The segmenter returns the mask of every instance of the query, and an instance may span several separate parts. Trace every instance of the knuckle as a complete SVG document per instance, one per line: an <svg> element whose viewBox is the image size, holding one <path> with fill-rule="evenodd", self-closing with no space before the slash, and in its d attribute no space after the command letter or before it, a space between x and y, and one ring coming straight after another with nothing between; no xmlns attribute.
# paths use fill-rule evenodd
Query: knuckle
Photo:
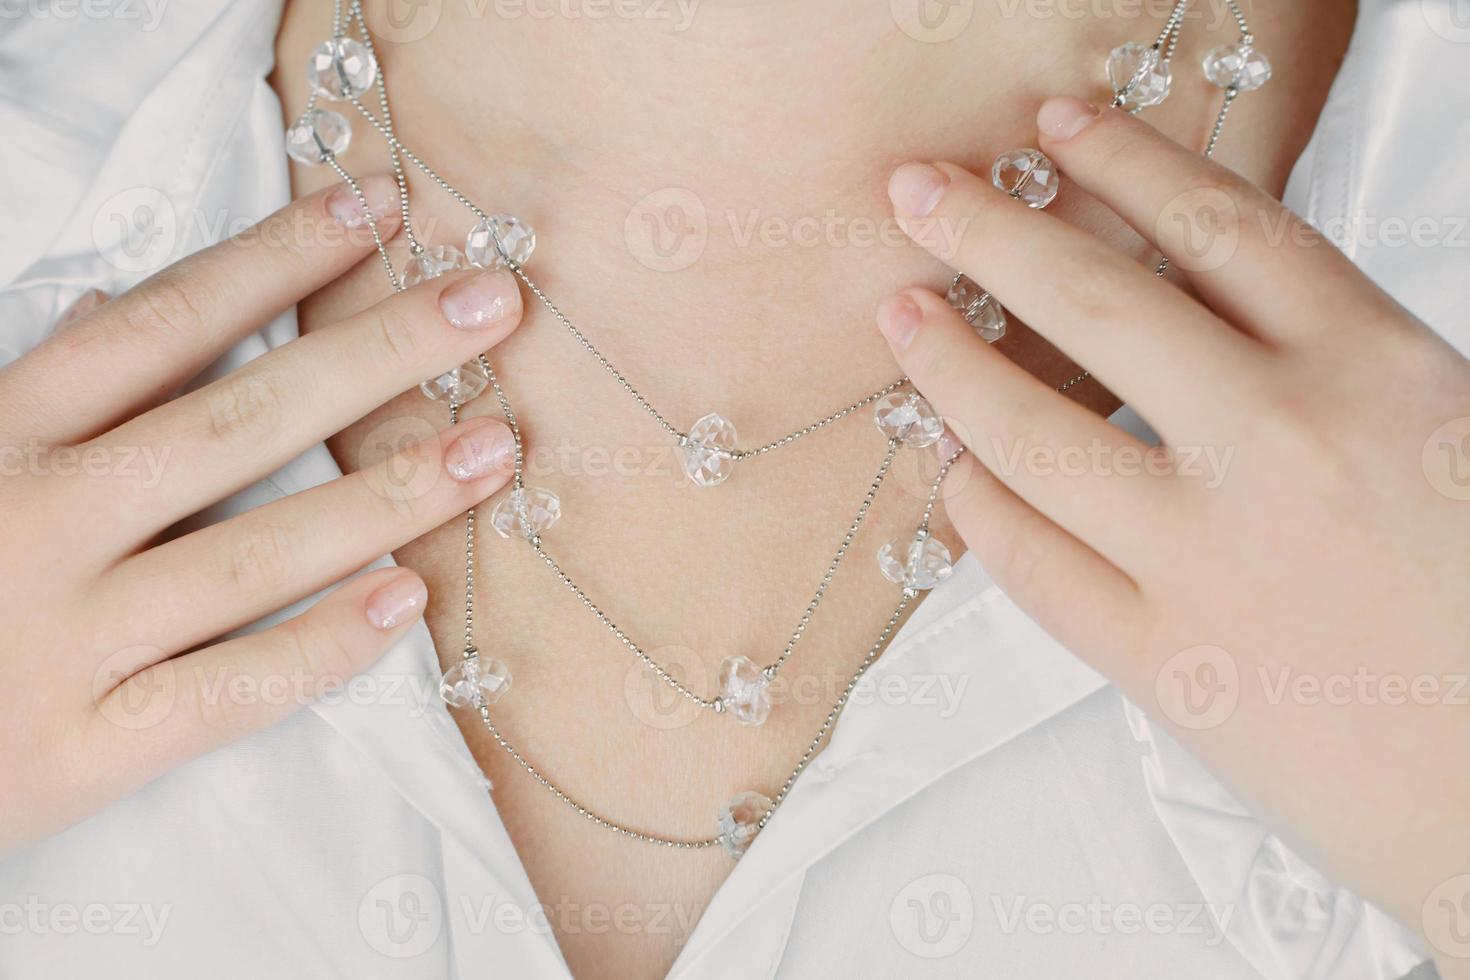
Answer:
<svg viewBox="0 0 1470 980"><path fill-rule="evenodd" d="M283 662L303 680L323 680L344 681L356 673L359 659L344 640L340 632L330 628L313 614L309 613L282 627Z"/></svg>
<svg viewBox="0 0 1470 980"><path fill-rule="evenodd" d="M930 400L941 399L955 380L954 358L938 331L922 330L914 339L906 358L906 371L920 385Z"/></svg>
<svg viewBox="0 0 1470 980"><path fill-rule="evenodd" d="M289 577L292 563L292 551L289 534L281 527L265 523L251 523L236 533L229 546L228 557L228 573L231 583L239 590L245 592L273 591L281 586Z"/></svg>
<svg viewBox="0 0 1470 980"><path fill-rule="evenodd" d="M1318 387L1312 385L1307 391L1280 385L1277 390L1262 391L1255 400L1257 407L1251 423L1252 442L1265 449L1285 472L1310 473L1313 492L1329 492L1336 488L1348 488L1360 484L1362 467L1374 464L1371 459L1360 459L1359 440L1345 433L1334 418L1323 415L1314 401Z"/></svg>
<svg viewBox="0 0 1470 980"><path fill-rule="evenodd" d="M1241 188L1234 182L1220 175L1207 173L1189 179L1166 204L1160 218L1160 227L1210 228L1220 232L1238 232L1248 204Z"/></svg>
<svg viewBox="0 0 1470 980"><path fill-rule="evenodd" d="M1032 479L1039 478L1037 468L1032 464L1031 455L1033 451L1050 448L1048 433L1038 425L1036 414L1023 404L1011 403L998 411L993 423L992 436L994 449L999 450L997 464L1002 466L1007 480L1014 482L1028 475Z"/></svg>
<svg viewBox="0 0 1470 980"><path fill-rule="evenodd" d="M1060 308L1071 317L1105 322L1114 321L1128 314L1136 292L1129 280L1132 269L1125 269L1120 263L1127 260L1100 259L1096 253L1086 254L1058 254L1053 258L1060 266L1052 279Z"/></svg>
<svg viewBox="0 0 1470 980"><path fill-rule="evenodd" d="M984 230L991 225L989 219L998 202L992 195L978 192L969 182L975 178L968 178L957 182L951 196L947 195L940 214L934 218L930 231L934 253L954 267L983 268L989 264L989 250L993 237Z"/></svg>
<svg viewBox="0 0 1470 980"><path fill-rule="evenodd" d="M1041 576L1041 565L1034 535L1026 532L1024 526L1012 522L1004 528L996 530L990 562L1010 592L1016 595L1029 595L1038 584L1046 585L1038 581Z"/></svg>
<svg viewBox="0 0 1470 980"><path fill-rule="evenodd" d="M1076 138L1086 149L1085 161L1088 171L1095 173L1119 172L1129 174L1153 171L1157 165L1153 147L1149 142L1139 140L1136 133L1131 131L1133 120L1111 112L1103 112L1093 124L1085 128Z"/></svg>
<svg viewBox="0 0 1470 980"><path fill-rule="evenodd" d="M277 383L264 374L248 372L229 376L206 389L210 429L216 438L229 442L274 431L284 417L284 398Z"/></svg>
<svg viewBox="0 0 1470 980"><path fill-rule="evenodd" d="M170 267L154 275L136 290L132 302L120 304L123 317L130 327L149 333L161 333L173 338L195 338L210 333L211 323L208 290L198 277L176 267Z"/></svg>
<svg viewBox="0 0 1470 980"><path fill-rule="evenodd" d="M441 484L438 475L441 470L437 449L419 447L413 450L396 453L379 464L359 472L375 508L383 512L380 516L410 531L434 526L448 515L453 494L436 494L432 491Z"/></svg>
<svg viewBox="0 0 1470 980"><path fill-rule="evenodd" d="M194 675L194 686L188 699L199 726L206 731L232 731L242 726L245 706L234 685L228 683L229 677L210 677L202 670L197 669L186 673ZM233 672L231 668L220 668L223 673Z"/></svg>
<svg viewBox="0 0 1470 980"><path fill-rule="evenodd" d="M414 365L420 361L423 346L421 334L406 311L401 305L390 302L381 305L372 312L367 324L370 336L366 349L376 362L391 369Z"/></svg>
<svg viewBox="0 0 1470 980"><path fill-rule="evenodd" d="M288 209L268 216L254 227L251 234L239 236L238 242L244 246L254 241L269 249L280 249L288 262L301 263L309 259L309 251L302 239L301 228L292 211Z"/></svg>

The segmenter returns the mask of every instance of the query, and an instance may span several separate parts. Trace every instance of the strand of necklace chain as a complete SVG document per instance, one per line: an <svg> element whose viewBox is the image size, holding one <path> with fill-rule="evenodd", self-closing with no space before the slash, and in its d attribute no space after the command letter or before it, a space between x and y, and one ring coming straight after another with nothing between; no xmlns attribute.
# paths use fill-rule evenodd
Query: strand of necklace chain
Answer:
<svg viewBox="0 0 1470 980"><path fill-rule="evenodd" d="M722 693L715 697L698 696L646 653L572 579L546 549L540 535L560 517L560 501L550 492L525 486L523 444L516 413L486 356L422 385L426 395L447 401L451 423L459 423L462 404L489 387L514 436L515 465L511 491L492 511L491 524L503 537L522 536L563 585L650 671L692 703L758 725L769 710L768 685L795 650L855 538L901 448L933 446L943 431L943 422L917 393L898 393L908 382L904 377L849 405L756 449L740 450L732 423L718 415L707 415L685 432L669 421L550 299L523 269L535 242L533 230L511 214L488 215L397 139L383 75L359 0L351 1L344 21L342 0L333 0L333 38L315 51L308 66L312 90L305 113L287 133L288 152L301 163L329 165L354 190L394 291L466 265L465 256L449 246L425 247L413 231L405 159L478 219L465 248L483 267L507 267L577 342L680 447L689 479L706 486L724 482L735 462L766 455L876 403L876 421L888 440L882 462L822 579L782 652L762 669L743 657L728 658L722 666ZM752 791L738 795L720 811L717 835L700 838L677 838L643 832L604 817L585 807L544 775L507 740L494 723L488 707L509 689L510 671L497 659L483 663L474 644L477 510L466 512L464 656L446 674L440 691L453 706L475 708L495 742L560 801L591 822L632 839L684 850L720 845L737 858L783 802L828 735L859 682L880 655L918 593L946 578L952 568L947 550L929 535L929 527L941 485L963 448L939 463L916 535L879 550L880 569L902 589L897 606L773 800ZM410 259L402 277L395 269L359 185L336 158L346 148L350 127L339 114L317 108L318 96L350 103L387 142ZM1106 69L1114 91L1112 105L1134 113L1163 101L1172 83L1171 65L1190 0L1178 0L1152 45L1126 44L1111 52ZM1240 41L1214 48L1204 62L1205 76L1225 92L1203 155L1213 155L1234 98L1270 79L1270 64L1257 50L1237 0L1226 0L1240 30ZM1057 194L1056 168L1038 151L1026 148L1001 155L991 173L995 185L1031 208L1045 208ZM1005 332L1005 313L997 302L961 273L951 283L949 300L985 339L993 341ZM369 87L377 88L378 115L360 101ZM1057 387L1063 393L1090 376L1084 372ZM346 36L351 24L358 26L360 42ZM1169 264L1165 257L1155 271L1162 277Z"/></svg>
<svg viewBox="0 0 1470 980"><path fill-rule="evenodd" d="M542 560L559 580L598 621L663 683L697 706L722 714L730 703L724 696L701 696L679 681L666 667L656 661L583 592L546 549L540 534L549 527L528 512L548 512L525 495L523 442L513 409L487 358L482 355L475 364L492 389L513 431L516 454L511 503L526 503L503 522L522 532ZM896 443L887 454L816 589L779 656L762 667L744 657L729 657L721 669L738 679L754 710L739 712L742 720L757 723L764 720L770 706L761 686L774 679L796 649L868 513L896 455ZM363 105L359 96L349 100L388 142L393 156L395 179L399 185L403 225L412 253L426 251L412 231L406 176L402 173L401 158L406 158L445 191L483 221L490 217L402 143L393 128L384 77L380 70L376 77L380 117ZM671 424L586 337L516 262L506 264L577 341L662 428L683 446L690 437ZM908 382L902 377L857 401L771 442L750 450L718 449L711 454L716 459L740 460L764 455L830 425L890 395ZM350 19L358 25L365 48L376 57L359 2L351 4ZM941 425L937 416L928 412L925 439L936 441ZM472 635L472 599L466 603L466 630ZM466 642L466 656L479 657L471 635ZM451 418L457 421L461 402L450 399ZM1088 376L1084 374L1067 381L1064 391ZM384 256L396 288L404 288ZM533 491L542 502L550 496L547 491ZM333 159L333 163L345 177L346 171ZM492 525L504 531L492 516Z"/></svg>

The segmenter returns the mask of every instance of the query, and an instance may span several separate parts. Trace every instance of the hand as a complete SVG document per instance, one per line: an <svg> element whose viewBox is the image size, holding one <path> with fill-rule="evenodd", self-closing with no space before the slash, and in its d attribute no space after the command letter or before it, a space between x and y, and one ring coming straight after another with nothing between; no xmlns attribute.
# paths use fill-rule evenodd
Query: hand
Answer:
<svg viewBox="0 0 1470 980"><path fill-rule="evenodd" d="M294 618L254 634L216 639L330 585L473 506L503 485L512 466L511 435L503 424L480 419L449 428L353 474L167 541L161 532L263 477L385 401L484 352L509 334L521 318L521 297L510 274L473 271L433 280L259 357L229 376L163 404L157 404L244 336L372 253L357 195L340 185L298 200L240 236L194 255L70 322L56 335L0 372L0 515L0 620L6 627L0 651L0 854L57 831L192 757L271 724L307 698L266 696L270 691L317 692L366 668L424 614L425 584L406 568L382 569L357 577ZM398 227L394 183L378 176L360 184L385 237Z"/></svg>
<svg viewBox="0 0 1470 980"><path fill-rule="evenodd" d="M1470 447L1470 364L1369 282L1350 262L1269 196L1124 113L1053 98L1040 111L1041 146L1069 180L1111 208L1182 270L1197 298L1076 227L1011 200L987 181L950 164L905 164L893 174L889 193L910 237L976 281L1135 408L1161 436L1162 448L1152 449L1046 387L989 346L934 292L913 288L883 302L877 319L899 362L981 465L951 472L945 505L960 534L998 583L1057 639L1110 677L1130 699L1163 722L1225 784L1335 877L1424 935L1447 977L1470 966L1470 943L1450 917L1470 904L1470 690L1470 493L1461 476ZM1200 253L1187 221L1193 214L1215 217L1215 246ZM938 221L963 230L957 237L934 234Z"/></svg>

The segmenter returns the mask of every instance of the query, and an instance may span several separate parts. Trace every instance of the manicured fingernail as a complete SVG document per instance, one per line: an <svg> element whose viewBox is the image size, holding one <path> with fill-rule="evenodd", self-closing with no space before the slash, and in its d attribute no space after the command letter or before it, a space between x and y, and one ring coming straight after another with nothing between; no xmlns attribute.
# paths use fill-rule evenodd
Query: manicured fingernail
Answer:
<svg viewBox="0 0 1470 980"><path fill-rule="evenodd" d="M63 311L57 319L52 329L58 331L75 322L102 305L110 299L107 294L97 289L88 289Z"/></svg>
<svg viewBox="0 0 1470 980"><path fill-rule="evenodd" d="M890 297L880 303L877 314L878 326L895 350L905 350L922 322L922 311L907 295L899 294Z"/></svg>
<svg viewBox="0 0 1470 980"><path fill-rule="evenodd" d="M509 471L514 458L514 441L509 428L503 424L495 423L486 425L462 436L452 444L446 452L445 463L446 470L452 478L460 482L470 482L498 472Z"/></svg>
<svg viewBox="0 0 1470 980"><path fill-rule="evenodd" d="M941 171L931 165L919 163L906 163L897 168L891 176L888 189L890 198L898 215L904 217L923 217L930 214L944 194L949 184L949 178Z"/></svg>
<svg viewBox="0 0 1470 980"><path fill-rule="evenodd" d="M358 186L374 217L379 220L392 213L397 205L398 196L396 182L388 175L375 175L358 180ZM354 228L366 224L366 215L356 194L350 185L344 183L334 190L325 201L328 212L339 222L347 228Z"/></svg>
<svg viewBox="0 0 1470 980"><path fill-rule="evenodd" d="M1039 131L1056 140L1067 140L1074 137L1099 117L1101 110L1099 106L1075 98L1062 96L1049 99L1039 108L1037 122Z"/></svg>
<svg viewBox="0 0 1470 980"><path fill-rule="evenodd" d="M467 329L489 326L519 312L521 299L517 283L509 271L484 271L455 283L441 294L439 302L443 315L454 326Z"/></svg>
<svg viewBox="0 0 1470 980"><path fill-rule="evenodd" d="M388 630L418 620L424 614L428 593L425 584L417 575L404 575L374 591L366 601L366 614L370 623L379 630Z"/></svg>

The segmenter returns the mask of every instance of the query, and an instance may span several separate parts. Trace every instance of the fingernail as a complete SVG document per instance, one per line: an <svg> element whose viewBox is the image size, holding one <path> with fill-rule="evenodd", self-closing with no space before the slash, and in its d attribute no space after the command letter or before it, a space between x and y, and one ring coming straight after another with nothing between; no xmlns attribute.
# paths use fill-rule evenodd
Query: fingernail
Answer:
<svg viewBox="0 0 1470 980"><path fill-rule="evenodd" d="M453 479L460 482L470 482L498 472L509 470L513 459L514 441L509 428L501 423L488 424L457 439L446 452L445 461L446 470Z"/></svg>
<svg viewBox="0 0 1470 980"><path fill-rule="evenodd" d="M906 163L897 168L891 176L888 189L889 195L898 215L906 217L923 217L930 214L944 194L949 184L949 178L941 171L931 165L919 163Z"/></svg>
<svg viewBox="0 0 1470 980"><path fill-rule="evenodd" d="M379 630L388 630L418 620L424 613L428 592L422 580L415 575L404 575L381 587L370 595L366 603L366 614L370 623Z"/></svg>
<svg viewBox="0 0 1470 980"><path fill-rule="evenodd" d="M1101 110L1099 106L1075 98L1062 96L1050 98L1038 110L1037 122L1039 131L1056 140L1067 140L1074 137L1099 117Z"/></svg>
<svg viewBox="0 0 1470 980"><path fill-rule="evenodd" d="M893 348L900 351L906 349L917 331L922 320L922 311L907 295L899 294L890 297L880 303L877 314L877 322L882 333L886 336Z"/></svg>
<svg viewBox="0 0 1470 980"><path fill-rule="evenodd" d="M521 299L517 283L511 274L503 270L482 272L453 284L441 294L439 302L442 313L451 324L460 328L480 328L500 321L519 311Z"/></svg>
<svg viewBox="0 0 1470 980"><path fill-rule="evenodd" d="M86 290L59 315L53 327L53 331L58 331L75 322L102 305L110 299L107 294L95 288Z"/></svg>
<svg viewBox="0 0 1470 980"><path fill-rule="evenodd" d="M358 186L375 219L380 220L393 212L398 200L397 186L393 178L386 175L375 175L358 180ZM327 197L326 206L330 214L345 227L353 228L366 224L366 215L356 194L350 185L343 183Z"/></svg>

